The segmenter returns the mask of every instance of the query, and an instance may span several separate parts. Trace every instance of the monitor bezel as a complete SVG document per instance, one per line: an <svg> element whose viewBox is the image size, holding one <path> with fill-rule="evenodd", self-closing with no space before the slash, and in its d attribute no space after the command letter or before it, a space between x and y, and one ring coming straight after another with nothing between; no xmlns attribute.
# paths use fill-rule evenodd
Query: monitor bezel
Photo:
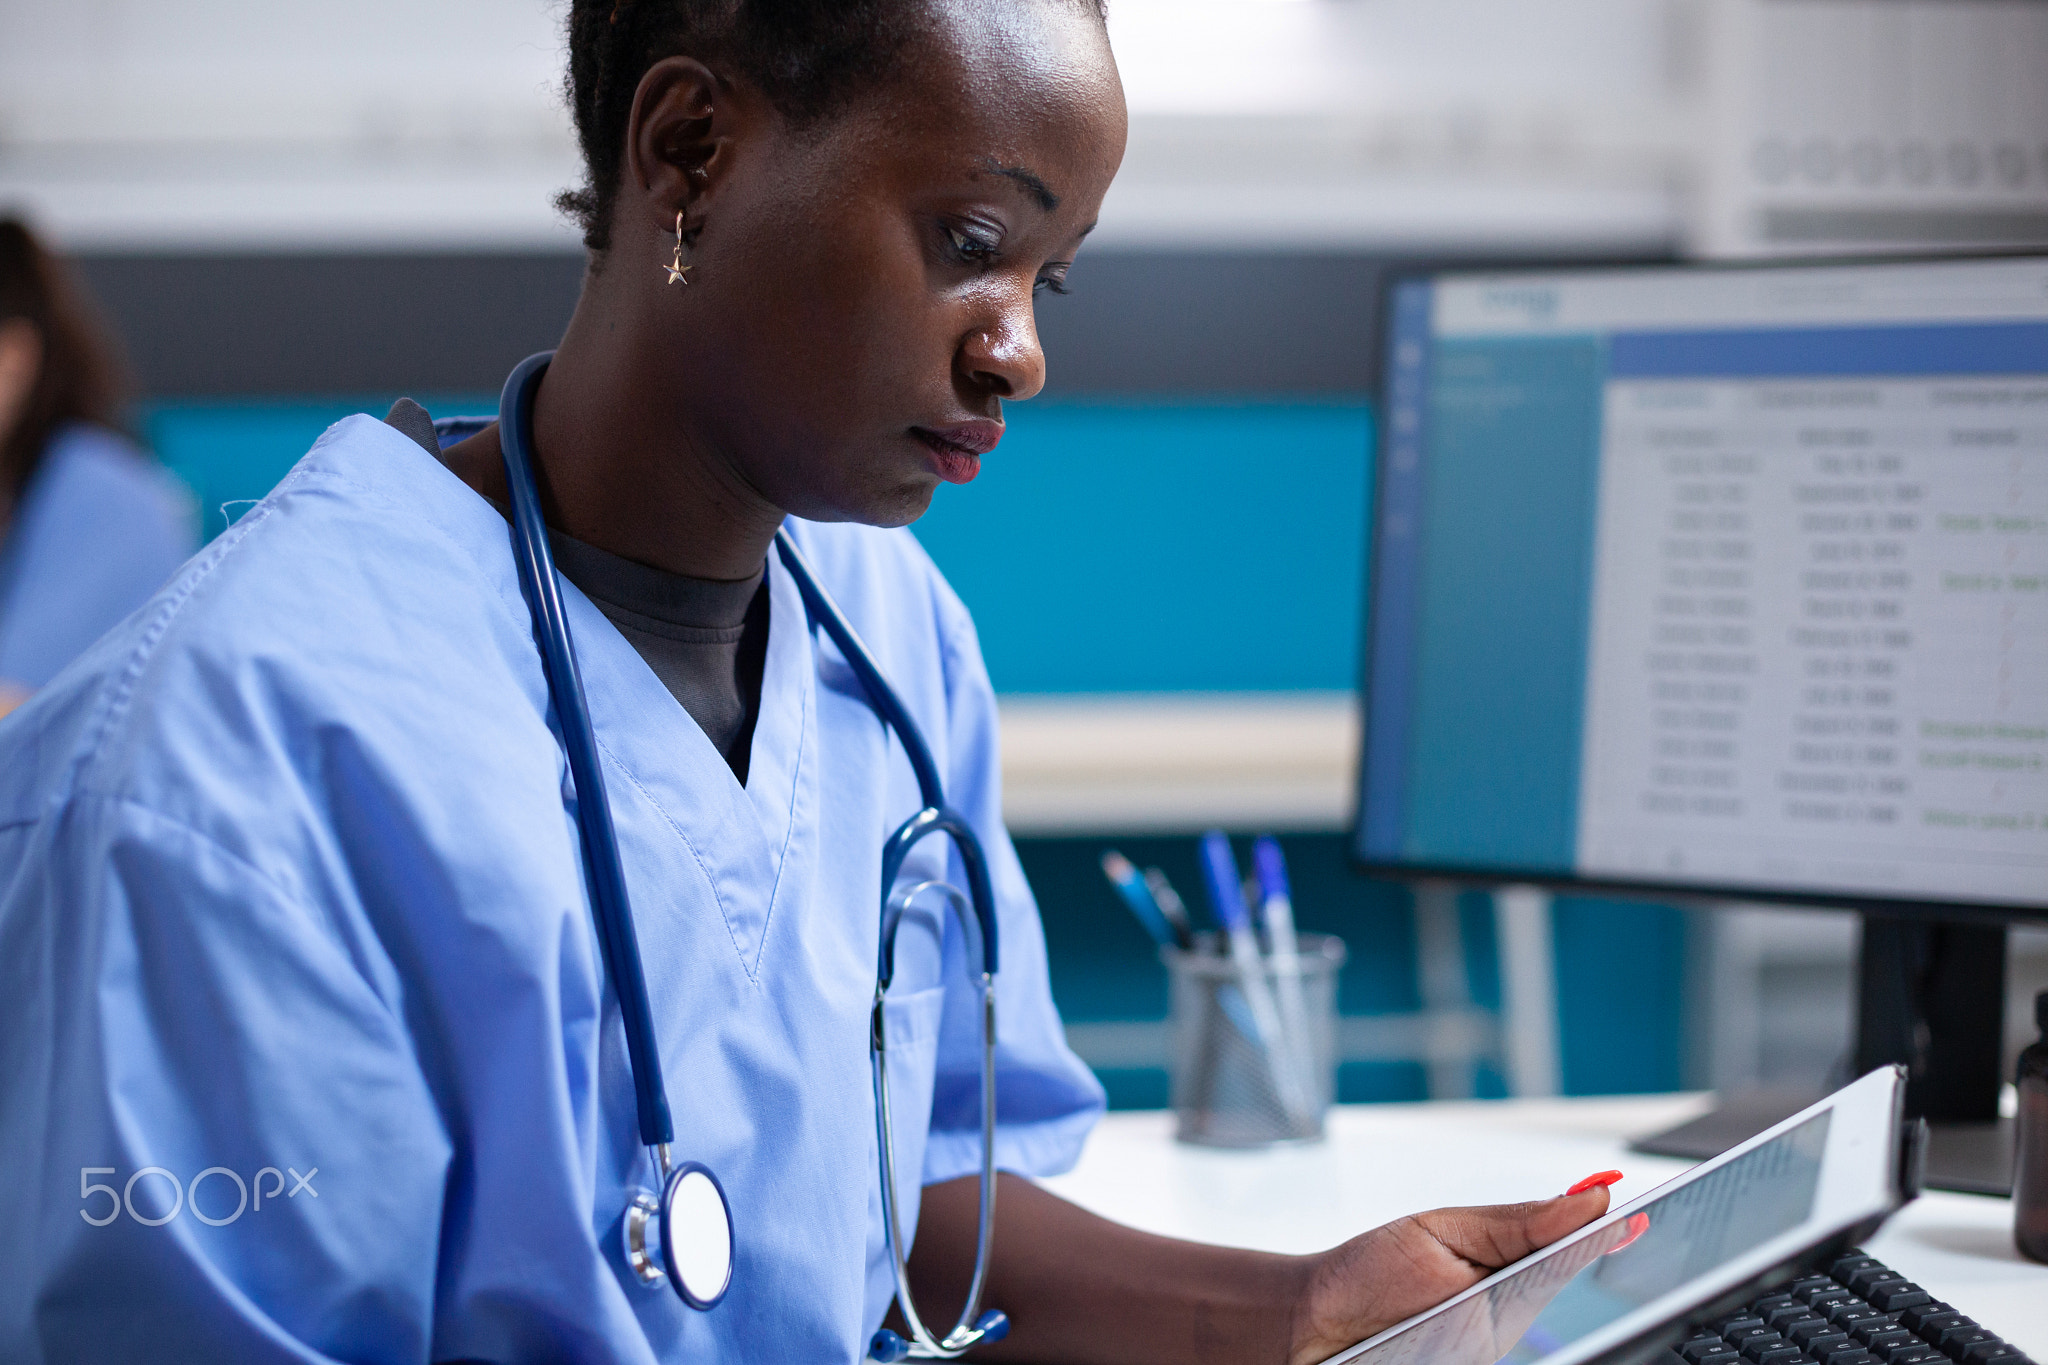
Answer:
<svg viewBox="0 0 2048 1365"><path fill-rule="evenodd" d="M1549 869L1370 857L1363 851L1361 838L1366 812L1365 776L1370 745L1374 637L1372 629L1381 571L1380 509L1385 498L1388 388L1392 351L1393 295L1403 284L1452 276L1532 276L1566 274L1724 273L2033 259L2048 264L2048 246L1957 251L1798 256L1699 261L1622 256L1532 259L1443 258L1390 264L1378 282L1375 335L1378 353L1372 381L1372 499L1368 510L1357 688L1360 730L1346 838L1348 861L1362 875L1410 883L1449 882L1480 889L1524 884L1555 893L1611 899L1644 899L1683 905L1750 903L1860 912L1895 917L1981 923L2048 922L2048 906L1855 892L1833 893L1807 889L1583 874Z"/></svg>

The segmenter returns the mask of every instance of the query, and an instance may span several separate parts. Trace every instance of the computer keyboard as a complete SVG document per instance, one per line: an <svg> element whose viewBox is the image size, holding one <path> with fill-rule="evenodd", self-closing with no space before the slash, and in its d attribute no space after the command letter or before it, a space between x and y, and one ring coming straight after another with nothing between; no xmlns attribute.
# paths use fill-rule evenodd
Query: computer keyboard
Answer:
<svg viewBox="0 0 2048 1365"><path fill-rule="evenodd" d="M2031 1365L2024 1353L1866 1254L1852 1253L1831 1262L1826 1273L1805 1276L1757 1299L1679 1345L1673 1353L1687 1365Z"/></svg>

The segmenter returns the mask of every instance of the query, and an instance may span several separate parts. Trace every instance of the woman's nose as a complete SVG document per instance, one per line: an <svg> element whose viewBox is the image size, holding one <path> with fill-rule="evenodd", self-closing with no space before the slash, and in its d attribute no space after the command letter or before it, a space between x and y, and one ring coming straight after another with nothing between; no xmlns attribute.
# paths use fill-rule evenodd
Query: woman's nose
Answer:
<svg viewBox="0 0 2048 1365"><path fill-rule="evenodd" d="M975 389L992 393L1000 398L1021 400L1033 397L1043 388L1045 376L1044 354L1036 330L1033 310L1028 295L1024 303L1006 308L998 319L971 329L962 340L958 362L967 383Z"/></svg>

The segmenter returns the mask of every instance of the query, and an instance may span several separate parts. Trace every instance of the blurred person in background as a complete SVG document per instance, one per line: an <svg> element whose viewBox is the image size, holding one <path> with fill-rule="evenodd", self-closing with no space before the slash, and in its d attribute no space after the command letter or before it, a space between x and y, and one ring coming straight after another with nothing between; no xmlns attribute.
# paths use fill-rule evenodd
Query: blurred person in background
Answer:
<svg viewBox="0 0 2048 1365"><path fill-rule="evenodd" d="M74 279L19 221L0 218L0 714L5 714L150 596L194 549L194 520L182 486L113 428L121 396L121 376L115 352Z"/></svg>

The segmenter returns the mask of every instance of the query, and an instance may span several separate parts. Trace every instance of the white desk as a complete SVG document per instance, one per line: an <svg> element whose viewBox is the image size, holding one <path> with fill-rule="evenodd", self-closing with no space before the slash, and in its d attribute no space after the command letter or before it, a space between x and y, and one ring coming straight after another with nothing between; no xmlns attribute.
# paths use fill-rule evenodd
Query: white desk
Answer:
<svg viewBox="0 0 2048 1365"><path fill-rule="evenodd" d="M1702 1111L1709 1101L1703 1096L1342 1106L1331 1114L1328 1141L1313 1146L1257 1152L1215 1151L1175 1143L1168 1112L1125 1112L1106 1116L1075 1171L1046 1183L1058 1193L1106 1216L1158 1233L1282 1252L1316 1251L1399 1216L1437 1206L1521 1201L1557 1193L1587 1174L1614 1167L1627 1173L1612 1193L1625 1202L1686 1168L1687 1162L1626 1152L1626 1137L1658 1130ZM2048 1267L2023 1260L2013 1248L2010 1201L1930 1192L1898 1214L1867 1246L1870 1252L2035 1357L2048 1363Z"/></svg>

